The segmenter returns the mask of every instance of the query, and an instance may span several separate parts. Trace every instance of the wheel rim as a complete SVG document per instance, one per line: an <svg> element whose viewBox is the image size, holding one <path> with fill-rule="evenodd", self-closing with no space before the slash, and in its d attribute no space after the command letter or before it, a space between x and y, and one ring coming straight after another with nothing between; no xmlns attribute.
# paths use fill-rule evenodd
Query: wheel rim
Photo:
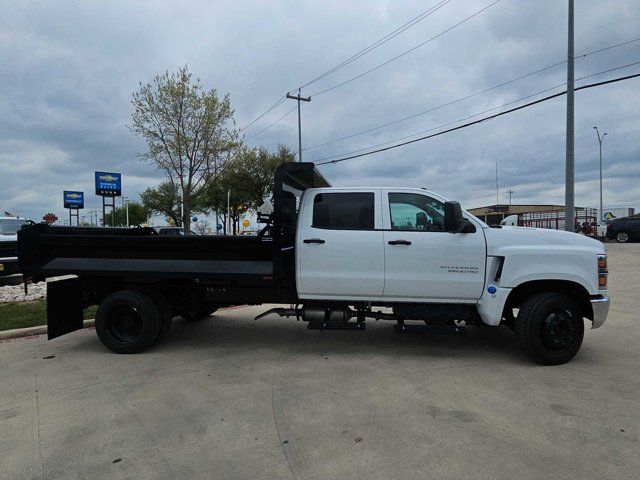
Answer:
<svg viewBox="0 0 640 480"><path fill-rule="evenodd" d="M576 336L576 328L573 317L570 312L566 310L553 312L547 316L543 323L542 328L541 337L544 347L551 351L556 352L564 350L572 344Z"/></svg>
<svg viewBox="0 0 640 480"><path fill-rule="evenodd" d="M625 232L619 232L617 236L618 241L622 242L626 242L628 239L628 234Z"/></svg>
<svg viewBox="0 0 640 480"><path fill-rule="evenodd" d="M140 337L142 330L142 319L137 311L132 307L128 305L118 305L112 309L109 315L108 320L107 330L110 336L117 342L123 344L129 344L134 342Z"/></svg>

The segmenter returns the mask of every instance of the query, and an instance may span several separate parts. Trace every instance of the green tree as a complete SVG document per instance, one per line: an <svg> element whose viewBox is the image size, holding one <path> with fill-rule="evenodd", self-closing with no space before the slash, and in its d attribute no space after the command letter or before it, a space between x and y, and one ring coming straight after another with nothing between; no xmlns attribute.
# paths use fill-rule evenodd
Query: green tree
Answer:
<svg viewBox="0 0 640 480"><path fill-rule="evenodd" d="M215 182L209 182L201 196L201 209L209 211L218 212L224 219L224 233L226 234L227 201L229 198L229 211L232 222L232 233L235 234L239 226L240 218L249 211L256 211L273 192L273 178L275 170L282 162L295 162L295 153L285 146L280 145L277 151L273 153L264 148L241 148L236 156L226 164L224 170Z"/></svg>
<svg viewBox="0 0 640 480"><path fill-rule="evenodd" d="M149 214L149 210L142 204L135 202L128 202L129 226L141 226L147 223ZM115 220L116 226L127 226L127 206L115 208ZM107 216L111 219L110 215Z"/></svg>
<svg viewBox="0 0 640 480"><path fill-rule="evenodd" d="M192 81L192 75L186 66L173 73L166 72L155 77L152 83L140 84L140 89L132 95L133 112L131 130L144 138L147 144L147 153L139 154L141 158L152 163L167 176L169 182L177 187L182 204L185 231L190 232L190 218L197 197L201 189L215 178L238 146L238 135L233 119L233 113L228 94L220 99L215 89L205 90L198 79Z"/></svg>
<svg viewBox="0 0 640 480"><path fill-rule="evenodd" d="M151 213L158 214L171 219L176 226L182 226L182 215L181 210L180 195L178 186L169 181L164 181L154 188L150 187L140 194L141 201L145 208Z"/></svg>

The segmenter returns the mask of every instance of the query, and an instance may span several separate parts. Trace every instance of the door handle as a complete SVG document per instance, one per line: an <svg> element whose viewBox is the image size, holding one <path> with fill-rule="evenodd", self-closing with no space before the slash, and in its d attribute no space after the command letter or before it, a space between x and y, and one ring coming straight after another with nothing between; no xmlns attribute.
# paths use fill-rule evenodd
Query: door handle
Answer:
<svg viewBox="0 0 640 480"><path fill-rule="evenodd" d="M391 245L411 245L411 241L405 240L391 240L393 241L388 241L388 244Z"/></svg>
<svg viewBox="0 0 640 480"><path fill-rule="evenodd" d="M325 240L318 238L311 238L309 239L305 239L304 238L303 243L309 244L313 243L318 244L324 244L325 242Z"/></svg>

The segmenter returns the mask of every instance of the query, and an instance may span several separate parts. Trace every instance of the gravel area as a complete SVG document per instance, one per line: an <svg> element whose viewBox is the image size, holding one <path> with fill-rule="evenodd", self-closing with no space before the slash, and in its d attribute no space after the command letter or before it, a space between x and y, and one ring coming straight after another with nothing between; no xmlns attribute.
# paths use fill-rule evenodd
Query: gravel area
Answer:
<svg viewBox="0 0 640 480"><path fill-rule="evenodd" d="M46 282L41 282L29 285L27 295L25 295L24 284L10 285L0 287L0 303L19 302L31 301L47 297L46 296Z"/></svg>

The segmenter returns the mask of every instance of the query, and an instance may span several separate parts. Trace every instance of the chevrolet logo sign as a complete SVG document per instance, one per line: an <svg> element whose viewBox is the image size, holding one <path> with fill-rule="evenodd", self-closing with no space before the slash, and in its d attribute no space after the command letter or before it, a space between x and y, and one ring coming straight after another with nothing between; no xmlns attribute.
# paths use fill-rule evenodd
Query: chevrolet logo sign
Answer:
<svg viewBox="0 0 640 480"><path fill-rule="evenodd" d="M99 175L99 180L111 182L118 180L118 177L116 177L112 175L101 175L100 177Z"/></svg>
<svg viewBox="0 0 640 480"><path fill-rule="evenodd" d="M67 194L67 198L73 199L77 199L81 198L81 195L73 193L71 194Z"/></svg>

